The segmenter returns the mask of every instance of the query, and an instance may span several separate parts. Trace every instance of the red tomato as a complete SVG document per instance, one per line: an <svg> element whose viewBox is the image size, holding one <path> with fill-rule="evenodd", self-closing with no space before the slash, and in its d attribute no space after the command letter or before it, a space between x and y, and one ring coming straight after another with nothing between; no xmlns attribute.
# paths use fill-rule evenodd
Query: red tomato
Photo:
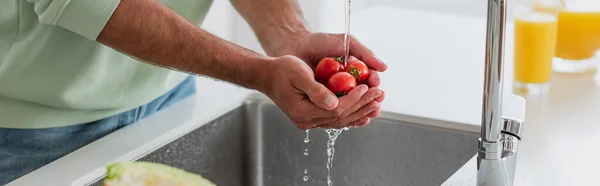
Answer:
<svg viewBox="0 0 600 186"><path fill-rule="evenodd" d="M357 81L359 84L363 84L367 82L369 75L369 69L366 64L359 60L355 60L351 62L348 62L348 64L345 68L344 71L349 73L354 77L355 77Z"/></svg>
<svg viewBox="0 0 600 186"><path fill-rule="evenodd" d="M331 76L327 82L327 88L334 93L339 97L343 96L347 94L357 86L356 79L350 74L346 72L338 72Z"/></svg>
<svg viewBox="0 0 600 186"><path fill-rule="evenodd" d="M326 83L329 78L333 75L338 72L343 71L343 66L342 62L343 62L341 57L335 58L328 57L323 59L318 63L318 64L315 70L315 78L317 81L322 83Z"/></svg>

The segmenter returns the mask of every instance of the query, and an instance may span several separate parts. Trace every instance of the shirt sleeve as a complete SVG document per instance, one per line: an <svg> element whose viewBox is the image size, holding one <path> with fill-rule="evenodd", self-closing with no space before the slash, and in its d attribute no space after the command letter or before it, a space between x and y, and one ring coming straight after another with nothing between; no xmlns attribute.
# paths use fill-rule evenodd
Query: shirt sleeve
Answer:
<svg viewBox="0 0 600 186"><path fill-rule="evenodd" d="M92 40L96 40L98 36L114 12L121 0L26 0L35 4L34 8L39 20L41 23L60 26L85 37Z"/></svg>

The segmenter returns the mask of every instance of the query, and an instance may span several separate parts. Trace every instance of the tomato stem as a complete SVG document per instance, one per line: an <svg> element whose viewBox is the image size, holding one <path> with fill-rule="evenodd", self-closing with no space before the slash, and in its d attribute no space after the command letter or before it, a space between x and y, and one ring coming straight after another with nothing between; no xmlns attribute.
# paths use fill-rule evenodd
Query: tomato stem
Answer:
<svg viewBox="0 0 600 186"><path fill-rule="evenodd" d="M343 63L344 61L344 56L340 56L335 58L334 59L334 60L340 63Z"/></svg>
<svg viewBox="0 0 600 186"><path fill-rule="evenodd" d="M344 92L338 92L336 93L335 93L338 98L339 98L343 96L347 94Z"/></svg>
<svg viewBox="0 0 600 186"><path fill-rule="evenodd" d="M353 66L350 66L350 70L349 70L350 72L349 73L355 78L359 78L359 77L361 74L360 70L357 68Z"/></svg>

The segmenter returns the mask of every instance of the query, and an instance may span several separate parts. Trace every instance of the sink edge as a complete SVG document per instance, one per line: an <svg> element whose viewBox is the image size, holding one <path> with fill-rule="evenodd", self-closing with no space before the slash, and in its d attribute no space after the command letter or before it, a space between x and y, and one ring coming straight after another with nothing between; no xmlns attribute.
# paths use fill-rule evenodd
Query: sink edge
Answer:
<svg viewBox="0 0 600 186"><path fill-rule="evenodd" d="M120 129L85 146L10 183L6 186L29 185L68 185L79 186L86 185L106 175L105 165L112 162L134 161L148 153L165 145L231 111L244 105L253 103L268 104L274 104L268 97L261 93L255 92L250 92L214 109L222 112L203 113L204 108L198 98L194 96L185 99L167 108L139 121L135 124ZM403 114L383 110L379 119L405 122L417 125L476 133L480 130L478 126L448 121ZM97 161L89 161L91 156ZM172 123L166 126L162 123Z"/></svg>

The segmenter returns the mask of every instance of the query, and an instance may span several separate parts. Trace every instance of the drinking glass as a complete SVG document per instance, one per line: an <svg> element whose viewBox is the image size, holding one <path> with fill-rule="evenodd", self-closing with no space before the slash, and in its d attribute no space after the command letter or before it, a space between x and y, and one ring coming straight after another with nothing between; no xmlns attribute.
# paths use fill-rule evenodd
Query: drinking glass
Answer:
<svg viewBox="0 0 600 186"><path fill-rule="evenodd" d="M595 72L599 58L596 53L600 47L600 0L562 0L562 7L559 14L557 43L555 57L553 64L553 69L555 72L568 73L578 73Z"/></svg>
<svg viewBox="0 0 600 186"><path fill-rule="evenodd" d="M558 15L561 5L560 0L515 0L513 8L514 30L514 77L513 88L514 92L521 94L539 94L546 93L549 89L549 85L552 74L552 63L557 39L558 21Z"/></svg>

